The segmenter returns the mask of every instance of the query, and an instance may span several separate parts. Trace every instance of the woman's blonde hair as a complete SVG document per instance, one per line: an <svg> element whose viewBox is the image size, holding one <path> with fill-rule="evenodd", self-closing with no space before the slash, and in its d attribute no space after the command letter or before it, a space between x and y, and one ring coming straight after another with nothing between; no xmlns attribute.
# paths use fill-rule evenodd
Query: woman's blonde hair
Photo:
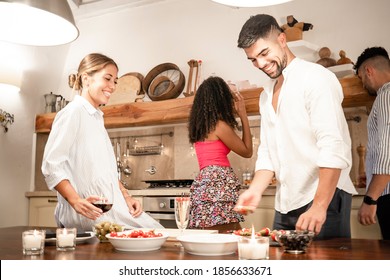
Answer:
<svg viewBox="0 0 390 280"><path fill-rule="evenodd" d="M114 60L102 54L98 53L91 53L84 57L82 61L80 62L77 74L71 74L69 77L69 86L75 90L80 90L83 88L81 76L85 73L91 75L101 70L108 65L113 64L118 70L118 67Z"/></svg>

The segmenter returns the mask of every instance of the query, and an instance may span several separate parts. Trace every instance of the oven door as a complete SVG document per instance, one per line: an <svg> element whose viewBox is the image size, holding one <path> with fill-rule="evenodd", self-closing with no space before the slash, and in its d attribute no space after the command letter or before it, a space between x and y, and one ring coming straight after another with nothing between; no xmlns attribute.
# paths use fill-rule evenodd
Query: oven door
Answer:
<svg viewBox="0 0 390 280"><path fill-rule="evenodd" d="M163 227L168 228L173 228L177 229L178 228L176 224L175 217L174 213L162 213L148 212L146 211L147 215L148 214L163 226Z"/></svg>
<svg viewBox="0 0 390 280"><path fill-rule="evenodd" d="M174 211L174 203L175 197L148 196L143 198L143 205L144 211L166 228L177 228Z"/></svg>

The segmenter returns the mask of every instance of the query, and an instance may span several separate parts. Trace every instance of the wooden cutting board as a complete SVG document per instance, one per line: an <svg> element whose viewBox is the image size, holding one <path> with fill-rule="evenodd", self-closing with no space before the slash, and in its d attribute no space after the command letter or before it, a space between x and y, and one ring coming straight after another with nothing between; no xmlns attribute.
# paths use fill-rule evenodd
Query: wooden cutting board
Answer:
<svg viewBox="0 0 390 280"><path fill-rule="evenodd" d="M118 79L116 88L114 92L111 96L109 101L106 105L112 105L130 103L137 101L145 96L141 94L142 86L142 82L138 76L133 73L127 73L122 76Z"/></svg>

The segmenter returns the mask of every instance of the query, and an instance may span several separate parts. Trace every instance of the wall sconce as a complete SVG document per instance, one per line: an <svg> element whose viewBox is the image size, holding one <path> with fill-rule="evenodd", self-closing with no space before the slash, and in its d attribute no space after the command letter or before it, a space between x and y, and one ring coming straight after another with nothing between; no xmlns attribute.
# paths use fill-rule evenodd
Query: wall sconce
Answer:
<svg viewBox="0 0 390 280"><path fill-rule="evenodd" d="M37 46L52 46L65 44L73 41L78 37L79 32L75 24L72 12L66 0L0 0L0 26L5 27L0 29L0 40L6 41L19 44Z"/></svg>
<svg viewBox="0 0 390 280"><path fill-rule="evenodd" d="M12 115L1 109L0 110L0 122L1 126L3 126L5 134L8 130L8 125L13 123L14 121L14 117L13 113Z"/></svg>
<svg viewBox="0 0 390 280"><path fill-rule="evenodd" d="M258 7L275 5L280 4L291 1L293 0L213 0L211 1L216 2L224 5L236 7Z"/></svg>

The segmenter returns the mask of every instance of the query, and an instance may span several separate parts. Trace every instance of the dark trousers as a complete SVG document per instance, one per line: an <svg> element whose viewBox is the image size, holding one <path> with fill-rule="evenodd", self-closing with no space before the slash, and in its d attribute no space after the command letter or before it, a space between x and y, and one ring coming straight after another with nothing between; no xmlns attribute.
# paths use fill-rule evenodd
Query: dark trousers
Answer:
<svg viewBox="0 0 390 280"><path fill-rule="evenodd" d="M389 195L385 195L378 198L377 208L377 212L376 212L381 231L383 240L390 240L390 193Z"/></svg>
<svg viewBox="0 0 390 280"><path fill-rule="evenodd" d="M326 221L322 227L321 231L316 237L316 239L326 239L336 237L344 237L349 238L351 237L350 216L351 211L352 195L340 189L336 189L335 193L328 207ZM275 215L273 227L275 229L283 229L288 230L295 229L295 226L300 215L305 212L309 209L312 203L312 202L298 209L289 212L285 214L275 211Z"/></svg>

